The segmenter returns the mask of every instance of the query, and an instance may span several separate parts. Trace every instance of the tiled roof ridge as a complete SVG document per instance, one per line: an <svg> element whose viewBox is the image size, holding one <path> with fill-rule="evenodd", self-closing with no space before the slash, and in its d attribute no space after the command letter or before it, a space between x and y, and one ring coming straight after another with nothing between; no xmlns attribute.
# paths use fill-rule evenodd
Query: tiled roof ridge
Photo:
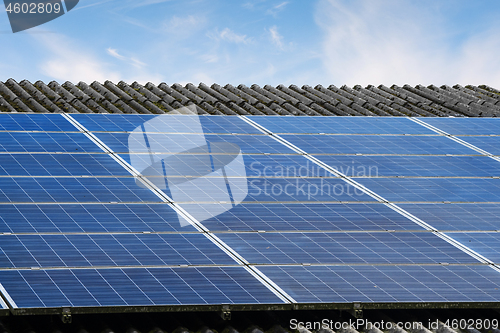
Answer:
<svg viewBox="0 0 500 333"><path fill-rule="evenodd" d="M199 114L228 115L284 115L307 116L408 116L469 117L500 117L500 90L484 85L453 86L419 85L413 87L409 85L387 87L383 85L363 87L357 84L353 87L343 86L339 88L334 85L327 87L320 85L313 87L306 85L300 87L293 84L287 87L281 84L275 87L268 85L261 87L255 83L249 87L241 84L236 87L229 84L222 86L216 84L208 85L201 83L197 86L189 82L184 86L177 83L170 85L163 83L157 85L150 83L142 85L134 81L131 85L121 81L116 84L110 81L74 84L68 81L63 84L53 81L47 84L41 81L32 83L25 79L18 83L12 78L4 82L0 81L0 112L77 113L164 114L184 106L195 105Z"/></svg>

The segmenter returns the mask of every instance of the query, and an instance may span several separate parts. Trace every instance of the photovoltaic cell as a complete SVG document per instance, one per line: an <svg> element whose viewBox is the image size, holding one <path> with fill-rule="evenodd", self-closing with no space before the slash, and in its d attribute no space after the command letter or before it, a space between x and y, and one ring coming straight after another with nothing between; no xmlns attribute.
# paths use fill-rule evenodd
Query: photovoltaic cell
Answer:
<svg viewBox="0 0 500 333"><path fill-rule="evenodd" d="M369 233L365 232L349 233L294 233L226 233L218 235L222 240L252 264L339 264L434 264L443 262L452 263L479 263L476 259L429 232L414 233L410 232L379 232Z"/></svg>
<svg viewBox="0 0 500 333"><path fill-rule="evenodd" d="M204 226L213 231L327 231L334 231L343 230L347 231L372 230L376 231L385 230L423 230L420 226L384 205L379 203L371 204L358 203L354 204L332 204L308 202L306 203L264 203L240 204L222 213L207 219L202 222ZM180 205L193 216L199 216L208 211L223 211L219 206L223 204L210 204L195 203Z"/></svg>
<svg viewBox="0 0 500 333"><path fill-rule="evenodd" d="M487 137L481 136L473 137L475 136L471 136L463 137L464 136L460 137L459 138L477 147L486 151L491 154L496 155L500 155L500 136Z"/></svg>
<svg viewBox="0 0 500 333"><path fill-rule="evenodd" d="M264 135L218 135L208 134L203 136L198 134L168 134L152 133L147 135L147 148L152 153L175 153L184 152L188 153L192 147L200 147L207 144L215 144L223 142L231 143L239 147L243 154L295 154L294 151L271 138ZM132 137L126 133L96 133L96 136L112 149L115 153L135 153L144 151L143 143L136 140L143 140L144 136L134 133Z"/></svg>
<svg viewBox="0 0 500 333"><path fill-rule="evenodd" d="M436 229L446 231L446 230L457 231L461 230L468 231L482 231L500 230L500 205L498 204L397 204L402 208L417 217L425 221Z"/></svg>
<svg viewBox="0 0 500 333"><path fill-rule="evenodd" d="M67 202L77 202L81 203L90 202L158 202L161 200L147 188L142 188L136 184L135 179L131 177L127 178L81 178L77 177L73 178L49 178L21 177L19 178L0 178L0 202L5 203L22 203Z"/></svg>
<svg viewBox="0 0 500 333"><path fill-rule="evenodd" d="M422 121L452 135L500 135L500 119L496 118L458 118L430 117L418 118Z"/></svg>
<svg viewBox="0 0 500 333"><path fill-rule="evenodd" d="M283 303L280 299L251 275L243 267L192 267L188 268L139 268L117 269L33 270L0 270L0 281L19 308L39 308L69 306L75 307L90 306L117 306L166 305L242 304Z"/></svg>
<svg viewBox="0 0 500 333"><path fill-rule="evenodd" d="M315 133L350 134L434 134L436 133L406 118L392 117L325 117L321 116L297 117L267 116L248 116L248 118L256 122L270 131L274 133Z"/></svg>
<svg viewBox="0 0 500 333"><path fill-rule="evenodd" d="M389 177L400 176L423 177L492 177L500 175L500 163L486 156L354 156L332 155L316 155L317 158L347 176L354 177Z"/></svg>
<svg viewBox="0 0 500 333"><path fill-rule="evenodd" d="M282 135L282 138L286 140L310 154L378 154L385 155L389 154L440 155L452 154L461 155L477 155L478 152L442 136L390 136L372 135L368 136L358 135Z"/></svg>
<svg viewBox="0 0 500 333"><path fill-rule="evenodd" d="M397 179L389 178L358 178L355 180L389 201L400 202L442 202L446 201L453 202L500 202L500 179L495 179L489 178L483 179L461 178L401 178Z"/></svg>
<svg viewBox="0 0 500 333"><path fill-rule="evenodd" d="M42 114L6 113L2 112L0 115L0 131L71 131L77 131L77 129L71 124L60 114Z"/></svg>
<svg viewBox="0 0 500 333"><path fill-rule="evenodd" d="M500 249L498 245L500 242L500 234L497 232L468 232L455 232L451 233L447 233L447 235L461 243L481 255L487 258L497 264L500 263Z"/></svg>
<svg viewBox="0 0 500 333"><path fill-rule="evenodd" d="M0 132L0 152L67 152L78 153L85 152L90 153L95 152L99 153L103 151L82 133L42 133L4 132Z"/></svg>
<svg viewBox="0 0 500 333"><path fill-rule="evenodd" d="M202 234L124 234L50 235L44 234L42 235L0 235L0 267L20 268L41 267L78 267L111 266L149 266L202 265L233 265L238 264L218 247Z"/></svg>
<svg viewBox="0 0 500 333"><path fill-rule="evenodd" d="M364 302L496 302L500 297L500 283L498 277L498 272L487 266L452 266L422 266L418 265L406 266L383 266L363 265L361 266L258 266L262 272L275 281L279 281L279 285L283 289L299 303L325 303L336 302L341 303Z"/></svg>
<svg viewBox="0 0 500 333"><path fill-rule="evenodd" d="M173 114L161 115L130 115L108 114L76 114L71 116L90 131L123 132L131 132L145 123L152 120L145 129L148 132L177 133L199 133L198 128L193 126L193 122L199 122L204 133L235 133L260 134L261 132L238 117L216 116L190 115L177 115Z"/></svg>
<svg viewBox="0 0 500 333"><path fill-rule="evenodd" d="M81 175L92 176L130 176L131 174L108 155L104 154L26 154L0 154L0 175L19 176L77 176Z"/></svg>
<svg viewBox="0 0 500 333"><path fill-rule="evenodd" d="M181 217L166 203L150 205L141 203L137 204L66 204L62 205L54 204L42 204L2 205L0 211L0 233L77 233L82 232L87 233L110 232L171 232L175 231L190 232L197 230Z"/></svg>

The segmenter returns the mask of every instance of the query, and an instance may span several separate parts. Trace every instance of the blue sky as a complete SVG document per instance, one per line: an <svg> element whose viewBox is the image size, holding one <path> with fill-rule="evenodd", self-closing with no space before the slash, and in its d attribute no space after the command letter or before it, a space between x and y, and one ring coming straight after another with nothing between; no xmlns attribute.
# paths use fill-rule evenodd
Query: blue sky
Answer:
<svg viewBox="0 0 500 333"><path fill-rule="evenodd" d="M344 85L441 84L486 84L500 88L500 1L428 0L145 0L81 0L76 8L56 20L24 32L12 34L5 9L0 9L0 79L59 81L85 82L106 81L186 83L251 84Z"/></svg>

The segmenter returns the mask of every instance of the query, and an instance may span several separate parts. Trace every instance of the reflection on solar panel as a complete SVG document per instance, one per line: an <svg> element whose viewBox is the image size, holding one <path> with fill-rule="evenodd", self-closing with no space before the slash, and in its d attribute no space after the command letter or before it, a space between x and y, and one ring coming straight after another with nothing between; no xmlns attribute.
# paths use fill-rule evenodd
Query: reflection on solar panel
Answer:
<svg viewBox="0 0 500 333"><path fill-rule="evenodd" d="M350 308L346 303L362 303L366 309L385 303L416 302L428 307L441 302L446 306L472 306L477 302L500 302L500 251L497 232L500 228L500 160L485 153L497 154L496 142L499 128L487 119L428 119L352 117L261 117L199 116L191 114L146 115L68 114L7 114L0 121L0 307L16 313L59 313L68 306L83 312L110 311L109 307L129 306L126 311L146 311L144 306L163 306L163 311L175 306L220 310L224 303L235 309L301 308L329 302L329 307Z"/></svg>

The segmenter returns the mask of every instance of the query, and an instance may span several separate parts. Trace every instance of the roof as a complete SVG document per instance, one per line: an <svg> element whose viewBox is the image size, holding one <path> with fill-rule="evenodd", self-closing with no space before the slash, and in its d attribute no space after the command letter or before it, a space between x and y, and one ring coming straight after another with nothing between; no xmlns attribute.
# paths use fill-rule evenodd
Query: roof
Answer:
<svg viewBox="0 0 500 333"><path fill-rule="evenodd" d="M0 111L6 112L95 113L160 114L171 112L184 106L196 105L199 114L230 115L276 115L317 116L380 116L469 117L500 117L500 90L484 85L476 86L426 86L418 85L414 87L408 85L387 87L383 85L362 87L358 85L353 87L342 86L341 88L331 85L327 88L320 85L313 87L291 85L287 87L283 85L261 87L255 84L250 87L241 84L236 87L228 84L223 87L217 84L208 86L201 82L198 86L189 83L184 86L177 84L170 85L163 83L157 85L150 83L143 85L136 82L129 84L121 81L117 84L110 81L87 83L81 82L77 84L66 82L62 85L54 81L47 84L39 80L33 84L25 79L19 83L12 79L0 83Z"/></svg>

